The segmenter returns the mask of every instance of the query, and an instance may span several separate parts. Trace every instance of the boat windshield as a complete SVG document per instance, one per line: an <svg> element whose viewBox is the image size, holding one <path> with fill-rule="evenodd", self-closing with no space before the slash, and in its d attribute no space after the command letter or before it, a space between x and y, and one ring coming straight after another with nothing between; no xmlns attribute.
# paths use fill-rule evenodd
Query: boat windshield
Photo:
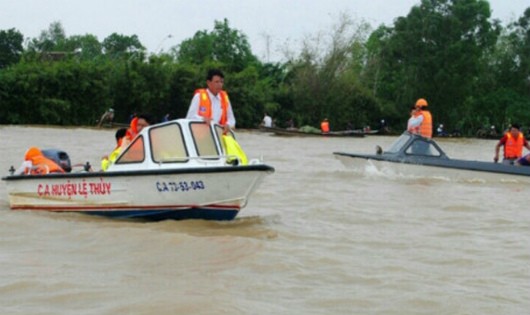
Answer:
<svg viewBox="0 0 530 315"><path fill-rule="evenodd" d="M390 147L389 149L385 150L385 152L392 153L398 153L411 137L409 134L402 134Z"/></svg>
<svg viewBox="0 0 530 315"><path fill-rule="evenodd" d="M214 134L210 125L201 122L199 123L190 123L190 127L193 139L197 150L197 154L202 157L208 157L219 156Z"/></svg>
<svg viewBox="0 0 530 315"><path fill-rule="evenodd" d="M133 143L129 145L125 152L120 156L116 162L116 164L133 163L140 163L144 161L145 157L144 140L143 135L140 135L134 139Z"/></svg>
<svg viewBox="0 0 530 315"><path fill-rule="evenodd" d="M188 159L188 153L184 141L181 128L179 124L173 123L172 124L164 125L150 129L149 132L153 160L158 163L173 162L186 162Z"/></svg>
<svg viewBox="0 0 530 315"><path fill-rule="evenodd" d="M397 154L403 151L408 155L434 156L438 157L443 155L443 153L433 142L428 140L424 138L415 136L408 133L404 133L393 143L389 149L384 152L389 153Z"/></svg>
<svg viewBox="0 0 530 315"><path fill-rule="evenodd" d="M438 149L433 143L421 138L416 138L408 147L405 152L406 154L410 155L427 156L438 157L442 155L440 151Z"/></svg>

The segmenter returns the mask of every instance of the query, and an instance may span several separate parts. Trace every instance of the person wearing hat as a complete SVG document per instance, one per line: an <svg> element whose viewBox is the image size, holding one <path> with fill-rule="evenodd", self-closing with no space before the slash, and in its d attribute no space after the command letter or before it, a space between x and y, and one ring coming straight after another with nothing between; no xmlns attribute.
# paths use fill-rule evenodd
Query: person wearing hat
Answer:
<svg viewBox="0 0 530 315"><path fill-rule="evenodd" d="M433 130L432 121L432 115L427 109L428 104L426 100L422 98L421 98L417 100L415 105L418 110L418 111L417 115L422 117L420 126L419 127L419 134L426 138L432 138L432 128Z"/></svg>
<svg viewBox="0 0 530 315"><path fill-rule="evenodd" d="M408 127L409 131L411 130L418 130L417 133L422 136L426 138L432 138L433 127L432 122L432 116L430 112L426 109L428 105L427 101L423 98L421 98L416 101L415 106L416 110L411 118L408 123Z"/></svg>

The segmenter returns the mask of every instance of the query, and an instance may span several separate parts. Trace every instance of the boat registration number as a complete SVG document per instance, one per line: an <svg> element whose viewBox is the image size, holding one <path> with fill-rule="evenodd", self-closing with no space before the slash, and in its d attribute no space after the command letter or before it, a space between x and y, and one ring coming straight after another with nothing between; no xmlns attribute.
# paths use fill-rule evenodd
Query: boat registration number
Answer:
<svg viewBox="0 0 530 315"><path fill-rule="evenodd" d="M201 190L205 189L205 185L204 185L203 181L199 180L200 181L191 181L169 182L156 182L156 187L159 192L183 192L193 190Z"/></svg>

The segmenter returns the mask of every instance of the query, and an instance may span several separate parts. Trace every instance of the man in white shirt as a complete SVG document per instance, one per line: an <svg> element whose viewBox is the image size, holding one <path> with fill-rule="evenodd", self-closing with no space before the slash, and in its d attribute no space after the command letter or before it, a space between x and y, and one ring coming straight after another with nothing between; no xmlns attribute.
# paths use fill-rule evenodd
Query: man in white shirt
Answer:
<svg viewBox="0 0 530 315"><path fill-rule="evenodd" d="M262 123L262 124L264 127L271 128L272 126L272 118L266 113L265 113Z"/></svg>
<svg viewBox="0 0 530 315"><path fill-rule="evenodd" d="M208 88L196 90L190 105L186 118L191 119L199 119L208 123L212 122L217 123L228 129L235 129L236 122L228 95L223 89L224 79L224 74L219 70L213 69L208 71L206 83Z"/></svg>

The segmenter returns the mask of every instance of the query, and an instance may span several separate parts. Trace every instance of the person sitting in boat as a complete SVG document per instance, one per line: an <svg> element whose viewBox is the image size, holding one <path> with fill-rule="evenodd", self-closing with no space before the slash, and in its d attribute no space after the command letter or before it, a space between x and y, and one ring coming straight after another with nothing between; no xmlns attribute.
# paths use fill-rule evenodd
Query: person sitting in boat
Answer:
<svg viewBox="0 0 530 315"><path fill-rule="evenodd" d="M116 146L109 156L104 156L101 161L101 170L106 171L110 165L114 163L121 152L121 148L123 140L127 132L127 128L121 128L116 131L115 136L117 145Z"/></svg>
<svg viewBox="0 0 530 315"><path fill-rule="evenodd" d="M447 135L447 134L444 129L444 125L443 124L439 124L438 128L437 129L437 136L442 137L448 136Z"/></svg>
<svg viewBox="0 0 530 315"><path fill-rule="evenodd" d="M264 117L262 121L262 126L267 128L271 128L272 126L272 118L267 114L269 113L265 112Z"/></svg>
<svg viewBox="0 0 530 315"><path fill-rule="evenodd" d="M325 118L321 123L321 132L324 133L329 133L330 129L329 122L327 118Z"/></svg>
<svg viewBox="0 0 530 315"><path fill-rule="evenodd" d="M112 126L113 121L114 117L114 110L111 108L103 114L100 119L98 125L98 127L100 127L104 124L102 123L108 123Z"/></svg>
<svg viewBox="0 0 530 315"><path fill-rule="evenodd" d="M524 135L520 130L520 126L517 124L512 124L508 132L506 132L496 145L495 150L494 162L497 163L499 159L499 155L500 147L502 146L504 147L503 164L513 165L515 161L522 157L523 153L523 146L530 150L530 146Z"/></svg>
<svg viewBox="0 0 530 315"><path fill-rule="evenodd" d="M19 175L23 174L30 175L42 175L50 173L66 173L57 163L50 159L44 156L44 155L40 149L36 147L30 147L26 152L24 157L24 161L19 169L14 173Z"/></svg>
<svg viewBox="0 0 530 315"><path fill-rule="evenodd" d="M416 101L415 106L416 110L414 119L411 122L413 126L418 128L418 133L422 136L426 138L432 138L432 133L433 129L432 122L432 117L431 113L427 110L428 102L423 98L421 98Z"/></svg>
<svg viewBox="0 0 530 315"><path fill-rule="evenodd" d="M528 154L518 159L514 164L520 166L530 166L530 154Z"/></svg>
<svg viewBox="0 0 530 315"><path fill-rule="evenodd" d="M122 145L124 147L128 146L130 143L143 128L152 124L153 120L151 116L147 114L140 114L133 118L130 124L130 127L127 129L125 137L123 138Z"/></svg>

